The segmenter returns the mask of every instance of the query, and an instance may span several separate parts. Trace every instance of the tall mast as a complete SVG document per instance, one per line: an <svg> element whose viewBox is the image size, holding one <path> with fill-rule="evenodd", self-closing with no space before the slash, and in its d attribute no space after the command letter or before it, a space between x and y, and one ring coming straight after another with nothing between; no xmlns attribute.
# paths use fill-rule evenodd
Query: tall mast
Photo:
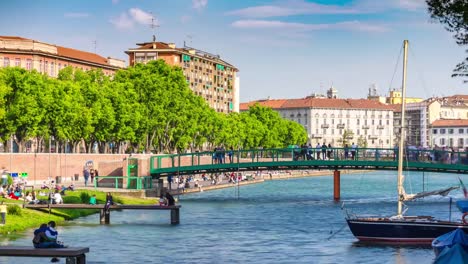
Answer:
<svg viewBox="0 0 468 264"><path fill-rule="evenodd" d="M400 216L402 215L402 209L404 196L403 181L403 160L405 133L406 124L405 121L406 89L407 67L407 60L408 40L404 40L403 47L403 64L402 87L402 96L401 117L400 136L398 154L398 176L397 180L398 192L398 208L397 215Z"/></svg>

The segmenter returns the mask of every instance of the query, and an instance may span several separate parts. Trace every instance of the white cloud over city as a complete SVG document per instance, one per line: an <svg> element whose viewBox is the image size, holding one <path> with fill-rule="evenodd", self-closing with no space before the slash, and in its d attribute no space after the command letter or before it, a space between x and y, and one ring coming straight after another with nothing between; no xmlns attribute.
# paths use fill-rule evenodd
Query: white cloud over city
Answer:
<svg viewBox="0 0 468 264"><path fill-rule="evenodd" d="M208 0L192 0L192 7L197 10L203 10L207 5L208 4Z"/></svg>
<svg viewBox="0 0 468 264"><path fill-rule="evenodd" d="M110 19L110 23L114 25L117 29L124 30L133 28L136 24L148 25L152 23L152 21L153 15L149 12L144 11L138 8L132 8L127 11L123 13L122 13L117 17L112 18Z"/></svg>

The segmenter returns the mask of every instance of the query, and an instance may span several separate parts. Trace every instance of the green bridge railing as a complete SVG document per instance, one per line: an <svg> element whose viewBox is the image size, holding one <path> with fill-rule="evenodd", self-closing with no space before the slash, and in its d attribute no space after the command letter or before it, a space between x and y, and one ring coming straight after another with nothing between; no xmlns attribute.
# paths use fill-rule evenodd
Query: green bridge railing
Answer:
<svg viewBox="0 0 468 264"><path fill-rule="evenodd" d="M157 177L172 174L187 174L218 171L257 170L300 169L314 168L319 169L370 169L393 170L397 169L398 149L388 148L288 148L284 149L260 149L238 150L228 150L212 152L200 152L176 154L171 154L152 156L150 162L150 175ZM404 167L408 170L433 171L452 173L468 173L468 152L462 151L451 151L439 149L428 150L424 149L406 148L404 152Z"/></svg>

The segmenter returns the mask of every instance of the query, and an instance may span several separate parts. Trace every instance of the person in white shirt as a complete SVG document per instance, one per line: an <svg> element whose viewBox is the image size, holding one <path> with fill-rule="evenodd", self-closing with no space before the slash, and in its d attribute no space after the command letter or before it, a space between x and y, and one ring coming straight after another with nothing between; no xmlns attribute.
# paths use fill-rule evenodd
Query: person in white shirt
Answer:
<svg viewBox="0 0 468 264"><path fill-rule="evenodd" d="M60 193L59 194L58 190L56 190L53 198L54 199L54 203L57 204L62 204L63 202L63 200Z"/></svg>

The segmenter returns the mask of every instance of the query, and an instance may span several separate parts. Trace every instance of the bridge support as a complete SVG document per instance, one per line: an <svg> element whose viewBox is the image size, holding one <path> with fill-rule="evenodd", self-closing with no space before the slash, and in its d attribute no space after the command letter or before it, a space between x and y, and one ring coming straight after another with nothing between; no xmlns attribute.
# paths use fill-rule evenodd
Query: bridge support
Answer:
<svg viewBox="0 0 468 264"><path fill-rule="evenodd" d="M107 213L105 209L101 209L100 212L100 224L110 224L110 210L107 210Z"/></svg>
<svg viewBox="0 0 468 264"><path fill-rule="evenodd" d="M171 209L171 223L172 225L176 225L180 223L180 217L179 208L175 208Z"/></svg>
<svg viewBox="0 0 468 264"><path fill-rule="evenodd" d="M339 201L340 199L340 171L336 170L334 172L334 201Z"/></svg>

